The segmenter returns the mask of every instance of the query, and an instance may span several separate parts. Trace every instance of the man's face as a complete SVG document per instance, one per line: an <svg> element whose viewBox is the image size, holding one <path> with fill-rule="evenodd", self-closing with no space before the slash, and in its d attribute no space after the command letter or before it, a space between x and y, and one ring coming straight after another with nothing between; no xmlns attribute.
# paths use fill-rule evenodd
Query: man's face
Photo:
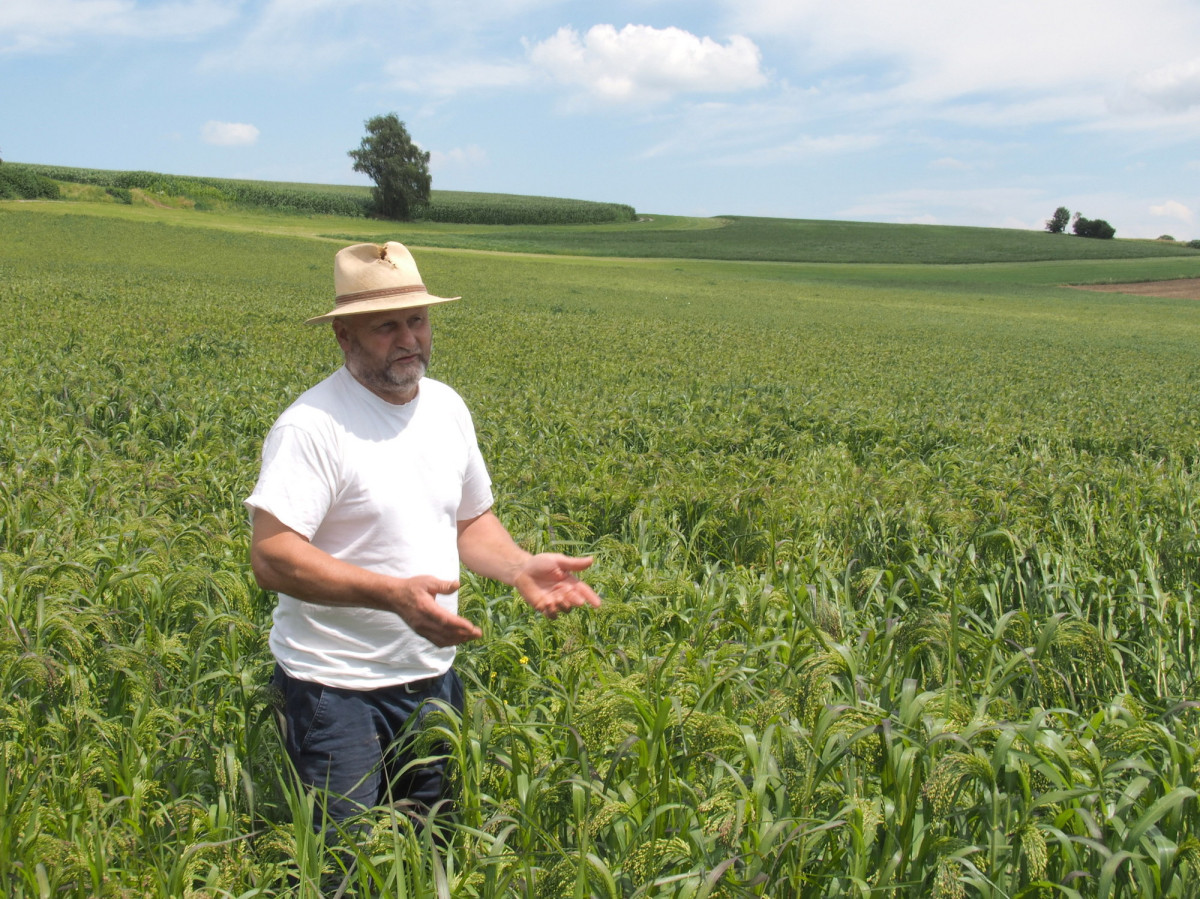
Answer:
<svg viewBox="0 0 1200 899"><path fill-rule="evenodd" d="M430 361L432 337L427 306L406 309L360 314L334 319L333 328L344 355L346 367L359 382L386 401L399 404L411 401L416 395L419 380L423 377Z"/></svg>

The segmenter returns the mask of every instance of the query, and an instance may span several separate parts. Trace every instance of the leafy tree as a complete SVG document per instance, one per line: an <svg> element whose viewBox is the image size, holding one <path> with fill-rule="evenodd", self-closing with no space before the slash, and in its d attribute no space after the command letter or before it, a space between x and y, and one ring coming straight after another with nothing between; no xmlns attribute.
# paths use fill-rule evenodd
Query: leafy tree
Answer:
<svg viewBox="0 0 1200 899"><path fill-rule="evenodd" d="M1063 233L1070 222L1071 216L1070 210L1063 206L1059 206L1055 211L1052 217L1046 221L1045 228L1048 232L1056 234Z"/></svg>
<svg viewBox="0 0 1200 899"><path fill-rule="evenodd" d="M420 207L429 204L431 178L428 168L430 153L422 150L414 143L405 126L394 113L371 118L364 123L367 131L358 149L349 151L349 155L354 159L354 171L366 173L374 182L373 194L377 213L392 219L407 219Z"/></svg>
<svg viewBox="0 0 1200 899"><path fill-rule="evenodd" d="M1076 212L1074 219L1073 231L1077 236L1104 239L1112 239L1115 235L1115 228L1103 219L1090 220Z"/></svg>

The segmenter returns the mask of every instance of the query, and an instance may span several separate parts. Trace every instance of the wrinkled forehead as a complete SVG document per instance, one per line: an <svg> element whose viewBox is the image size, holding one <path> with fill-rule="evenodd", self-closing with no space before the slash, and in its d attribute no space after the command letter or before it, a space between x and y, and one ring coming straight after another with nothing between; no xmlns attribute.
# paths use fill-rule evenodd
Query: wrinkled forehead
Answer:
<svg viewBox="0 0 1200 899"><path fill-rule="evenodd" d="M386 310L338 316L334 320L335 328L338 323L352 331L364 331L389 323L399 324L428 319L429 305L392 310Z"/></svg>

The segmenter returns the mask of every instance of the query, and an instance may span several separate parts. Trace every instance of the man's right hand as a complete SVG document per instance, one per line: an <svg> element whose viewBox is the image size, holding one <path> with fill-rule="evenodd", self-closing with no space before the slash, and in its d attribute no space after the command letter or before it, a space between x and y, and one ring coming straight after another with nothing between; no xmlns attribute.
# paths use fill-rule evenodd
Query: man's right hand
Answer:
<svg viewBox="0 0 1200 899"><path fill-rule="evenodd" d="M283 593L305 601L332 606L371 608L396 613L418 634L440 647L455 645L483 636L480 628L437 603L437 596L453 593L460 584L429 575L399 578L371 571L336 559L313 545L303 536L263 510L255 510L250 558L257 582L265 590Z"/></svg>
<svg viewBox="0 0 1200 899"><path fill-rule="evenodd" d="M431 575L422 575L397 581L398 587L393 609L414 631L440 647L455 645L482 637L482 631L470 621L450 611L437 602L437 596L451 594L460 588L459 582L442 580Z"/></svg>

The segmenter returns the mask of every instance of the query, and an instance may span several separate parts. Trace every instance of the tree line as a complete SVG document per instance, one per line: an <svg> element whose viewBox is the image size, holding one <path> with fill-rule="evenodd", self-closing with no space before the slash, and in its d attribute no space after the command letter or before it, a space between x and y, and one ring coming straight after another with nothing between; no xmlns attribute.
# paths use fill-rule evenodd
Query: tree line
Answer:
<svg viewBox="0 0 1200 899"><path fill-rule="evenodd" d="M1051 218L1046 221L1045 230L1051 233L1064 233L1069 223L1074 234L1078 236L1105 239L1112 239L1115 235L1116 229L1103 219L1088 219L1077 212L1072 215L1071 211L1064 206L1060 206L1055 211Z"/></svg>

